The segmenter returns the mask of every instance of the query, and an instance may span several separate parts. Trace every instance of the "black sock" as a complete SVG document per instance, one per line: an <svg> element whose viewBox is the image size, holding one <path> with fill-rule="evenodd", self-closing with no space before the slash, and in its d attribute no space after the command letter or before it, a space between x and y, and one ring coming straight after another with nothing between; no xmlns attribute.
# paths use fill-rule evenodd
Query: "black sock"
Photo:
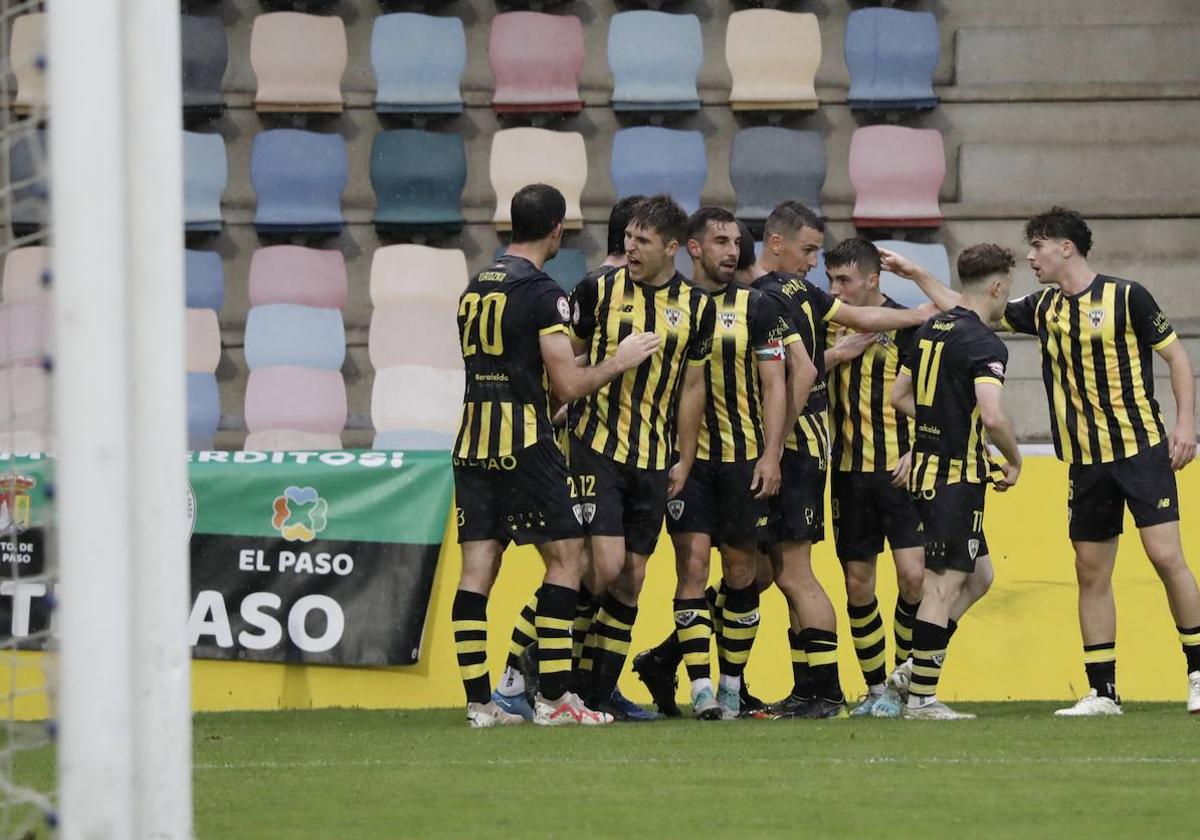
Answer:
<svg viewBox="0 0 1200 840"><path fill-rule="evenodd" d="M712 633L712 622L707 601L702 598L697 599L674 599L674 610L675 632L672 637L675 641L675 646L685 664L689 680L711 679L710 645ZM674 663L677 668L678 659Z"/></svg>
<svg viewBox="0 0 1200 840"><path fill-rule="evenodd" d="M452 605L452 620L457 660L468 703L486 703L490 701L491 689L487 663L486 643L487 639L486 616L487 596L464 590L458 590Z"/></svg>
<svg viewBox="0 0 1200 840"><path fill-rule="evenodd" d="M837 632L812 628L808 628L806 644L807 659L811 685L812 696L837 701L844 699L840 684L837 661Z"/></svg>
<svg viewBox="0 0 1200 840"><path fill-rule="evenodd" d="M747 662L760 621L759 606L759 594L755 584L751 583L747 588L728 590L724 601L719 646L719 669L721 675L740 678Z"/></svg>
<svg viewBox="0 0 1200 840"><path fill-rule="evenodd" d="M1098 696L1107 697L1116 701L1117 695L1115 682L1116 665L1115 642L1090 645L1084 645L1084 653L1085 669L1090 687L1095 690Z"/></svg>
<svg viewBox="0 0 1200 840"><path fill-rule="evenodd" d="M536 632L535 623L538 601L538 594L536 590L529 600L523 607L514 626L511 637L509 650L505 666L522 672L521 659L522 653L531 644L536 643Z"/></svg>
<svg viewBox="0 0 1200 840"><path fill-rule="evenodd" d="M894 663L898 666L902 664L911 656L912 646L912 632L920 602L910 603L898 597L894 613L894 625L893 632L895 644Z"/></svg>
<svg viewBox="0 0 1200 840"><path fill-rule="evenodd" d="M552 584L543 584L538 595L538 607L535 623L537 634L539 681L539 691L544 698L555 701L569 690L572 671L572 633L578 592L574 589Z"/></svg>
<svg viewBox="0 0 1200 840"><path fill-rule="evenodd" d="M913 645L913 662L909 690L910 696L930 698L936 696L940 675L944 662L948 640L948 629L919 619L914 624Z"/></svg>
<svg viewBox="0 0 1200 840"><path fill-rule="evenodd" d="M811 695L811 683L808 664L806 644L807 640L807 630L793 631L789 629L788 636L792 665L794 683L792 695L798 697L807 697Z"/></svg>
<svg viewBox="0 0 1200 840"><path fill-rule="evenodd" d="M860 606L847 604L847 610L852 639L858 661L868 687L882 685L886 680L886 635L876 599L872 599L868 604Z"/></svg>
<svg viewBox="0 0 1200 840"><path fill-rule="evenodd" d="M597 640L593 655L592 680L589 692L589 705L606 702L611 696L616 687L618 679L624 667L631 641L632 628L638 612L637 606L625 605L608 593L604 598L591 627Z"/></svg>
<svg viewBox="0 0 1200 840"><path fill-rule="evenodd" d="M1190 628L1177 627L1182 646L1186 659L1188 674L1200 671L1200 626Z"/></svg>

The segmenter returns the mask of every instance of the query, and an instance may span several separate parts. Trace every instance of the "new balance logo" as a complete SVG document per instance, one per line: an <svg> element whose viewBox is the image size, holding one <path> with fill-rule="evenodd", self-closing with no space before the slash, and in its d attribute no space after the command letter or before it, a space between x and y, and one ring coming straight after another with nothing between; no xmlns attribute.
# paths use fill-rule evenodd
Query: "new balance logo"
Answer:
<svg viewBox="0 0 1200 840"><path fill-rule="evenodd" d="M1171 507L1171 498L1163 498L1158 501L1157 508L1160 509L1167 509Z"/></svg>
<svg viewBox="0 0 1200 840"><path fill-rule="evenodd" d="M621 313L629 313L633 312L634 308L633 304L626 304L621 307Z"/></svg>

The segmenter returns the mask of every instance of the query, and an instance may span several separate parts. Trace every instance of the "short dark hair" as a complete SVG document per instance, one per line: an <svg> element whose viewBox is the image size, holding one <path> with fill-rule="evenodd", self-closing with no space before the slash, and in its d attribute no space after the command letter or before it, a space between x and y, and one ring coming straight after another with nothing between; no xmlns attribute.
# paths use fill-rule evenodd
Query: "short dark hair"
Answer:
<svg viewBox="0 0 1200 840"><path fill-rule="evenodd" d="M636 206L646 198L641 195L633 195L621 199L611 208L608 225L607 254L611 256L624 254L624 235L631 216Z"/></svg>
<svg viewBox="0 0 1200 840"><path fill-rule="evenodd" d="M842 241L835 247L825 252L824 262L827 269L833 269L851 265L855 265L867 274L878 274L881 270L881 259L877 247L870 241L860 237L853 237Z"/></svg>
<svg viewBox="0 0 1200 840"><path fill-rule="evenodd" d="M1054 239L1071 241L1082 256L1086 257L1093 243L1091 230L1081 214L1075 210L1060 206L1054 206L1049 210L1035 216L1025 224L1025 241L1030 242L1036 239Z"/></svg>
<svg viewBox="0 0 1200 840"><path fill-rule="evenodd" d="M808 227L822 233L826 230L823 220L813 211L798 201L789 200L780 204L771 212L764 225L764 238L774 234L797 234L803 227Z"/></svg>
<svg viewBox="0 0 1200 840"><path fill-rule="evenodd" d="M688 217L686 237L690 240L702 241L709 223L728 224L738 224L736 217L729 211L724 208L713 206L700 208Z"/></svg>
<svg viewBox="0 0 1200 840"><path fill-rule="evenodd" d="M686 212L668 194L658 194L645 199L636 206L629 220L630 224L656 231L666 244L673 240L681 244L684 243L687 231L688 219Z"/></svg>
<svg viewBox="0 0 1200 840"><path fill-rule="evenodd" d="M964 284L974 283L997 273L1007 273L1015 267L1015 260L1013 254L1008 248L992 243L980 243L968 247L959 254L957 261L957 268L960 280Z"/></svg>
<svg viewBox="0 0 1200 840"><path fill-rule="evenodd" d="M740 249L738 262L736 266L737 270L744 270L750 268L754 263L756 259L755 247L755 239L749 227L744 223L739 220L738 225L740 233L740 241L739 245Z"/></svg>
<svg viewBox="0 0 1200 840"><path fill-rule="evenodd" d="M510 206L512 229L511 242L516 243L535 242L548 236L556 226L562 223L566 214L566 202L561 192L553 186L537 183L523 187L514 194Z"/></svg>

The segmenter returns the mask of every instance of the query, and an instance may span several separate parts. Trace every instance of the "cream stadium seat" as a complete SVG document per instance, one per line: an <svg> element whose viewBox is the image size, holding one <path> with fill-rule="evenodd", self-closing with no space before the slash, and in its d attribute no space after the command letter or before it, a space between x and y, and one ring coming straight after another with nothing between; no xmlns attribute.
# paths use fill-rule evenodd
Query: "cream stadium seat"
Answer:
<svg viewBox="0 0 1200 840"><path fill-rule="evenodd" d="M5 258L2 283L2 298L5 303L12 303L40 300L48 295L48 289L50 249L44 246L29 246L15 249L9 252Z"/></svg>
<svg viewBox="0 0 1200 840"><path fill-rule="evenodd" d="M46 84L47 80L45 56L46 48L46 15L42 13L30 13L14 18L11 24L11 39L9 61L16 84L16 94L12 103L12 110L19 115L25 115L48 107Z"/></svg>
<svg viewBox="0 0 1200 840"><path fill-rule="evenodd" d="M522 127L497 131L493 136L490 161L491 182L497 197L497 205L493 221L500 231L511 230L510 202L517 190L530 183L546 183L559 189L566 199L566 214L564 225L567 229L581 229L583 224L581 204L582 193L587 177L587 158L583 135L577 132L558 132L539 128Z"/></svg>
<svg viewBox="0 0 1200 840"><path fill-rule="evenodd" d="M404 365L384 368L376 371L372 396L371 416L375 429L380 432L399 429L415 429L452 434L457 432L461 414L464 389L464 373L460 370L441 370L419 366Z"/></svg>
<svg viewBox="0 0 1200 840"><path fill-rule="evenodd" d="M442 303L456 310L458 300L469 280L465 254L459 249L443 249L413 244L399 244L379 248L373 254L370 273L370 297L375 306L416 302Z"/></svg>
<svg viewBox="0 0 1200 840"><path fill-rule="evenodd" d="M186 371L190 373L215 373L219 362L221 347L219 324L216 312L212 309L188 308L186 312L185 324L186 344Z"/></svg>
<svg viewBox="0 0 1200 840"><path fill-rule="evenodd" d="M267 452L284 451L338 450L342 448L342 441L339 434L329 433L316 433L293 430L282 429L248 433L242 450Z"/></svg>
<svg viewBox="0 0 1200 840"><path fill-rule="evenodd" d="M462 370L462 356L456 324L456 310L451 306L420 301L400 305L392 304L376 307L372 315L368 343L371 363L377 370L398 365L415 365L439 369Z"/></svg>
<svg viewBox="0 0 1200 840"><path fill-rule="evenodd" d="M772 111L816 109L819 105L815 88L815 77L821 56L821 36L816 16L811 13L796 13L766 8L737 11L730 15L726 35L726 58L732 77L730 103L733 110L759 110Z"/></svg>
<svg viewBox="0 0 1200 840"><path fill-rule="evenodd" d="M261 14L255 18L251 35L250 60L258 81L258 87L254 102L255 109L260 112L340 112L344 108L340 82L347 65L348 52L344 25L340 17L288 12Z"/></svg>

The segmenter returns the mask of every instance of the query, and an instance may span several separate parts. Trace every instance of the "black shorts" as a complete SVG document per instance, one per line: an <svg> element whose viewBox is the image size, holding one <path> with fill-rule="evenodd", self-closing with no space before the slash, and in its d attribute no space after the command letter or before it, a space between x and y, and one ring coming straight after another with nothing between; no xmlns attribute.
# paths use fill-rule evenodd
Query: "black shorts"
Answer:
<svg viewBox="0 0 1200 840"><path fill-rule="evenodd" d="M582 527L573 512L568 490L568 478L565 458L552 442L541 441L510 456L479 460L453 458L457 510L458 542L498 540L503 543L538 544L583 536Z"/></svg>
<svg viewBox="0 0 1200 840"><path fill-rule="evenodd" d="M924 542L920 531L921 521L908 488L893 486L891 474L887 472L853 472L834 470L831 477L831 513L837 557L842 561L869 560L882 552L885 538L893 551L921 546Z"/></svg>
<svg viewBox="0 0 1200 840"><path fill-rule="evenodd" d="M770 500L770 522L767 540L771 542L797 541L817 543L824 539L824 506L826 471L825 462L807 453L785 448L781 461L781 471L782 481L779 493Z"/></svg>
<svg viewBox="0 0 1200 840"><path fill-rule="evenodd" d="M1068 501L1069 535L1072 540L1102 542L1122 534L1124 509L1127 504L1138 529L1180 519L1176 477L1171 467L1166 441L1125 459L1099 464L1071 464L1069 470Z"/></svg>
<svg viewBox="0 0 1200 840"><path fill-rule="evenodd" d="M593 450L571 434L569 463L571 503L579 510L585 534L589 536L624 536L626 552L648 556L653 552L662 528L667 494L668 470L645 469L620 463Z"/></svg>
<svg viewBox="0 0 1200 840"><path fill-rule="evenodd" d="M923 530L926 568L933 571L955 570L969 573L974 572L977 558L989 555L983 531L984 506L987 484L960 482L913 493Z"/></svg>
<svg viewBox="0 0 1200 840"><path fill-rule="evenodd" d="M666 503L668 534L701 533L711 535L714 545L753 546L765 539L769 512L768 499L756 499L750 489L757 460L733 462L720 462L697 460L680 495Z"/></svg>

